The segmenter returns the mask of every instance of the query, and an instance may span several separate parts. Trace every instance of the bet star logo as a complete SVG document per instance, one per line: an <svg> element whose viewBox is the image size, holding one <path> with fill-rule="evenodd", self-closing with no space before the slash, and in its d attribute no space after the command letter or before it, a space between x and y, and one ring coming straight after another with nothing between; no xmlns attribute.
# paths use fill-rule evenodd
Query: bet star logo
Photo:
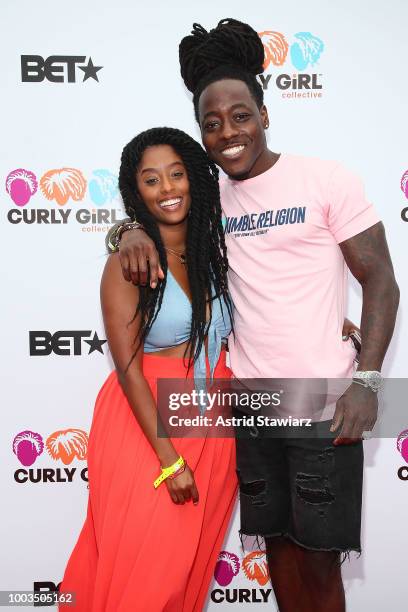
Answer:
<svg viewBox="0 0 408 612"><path fill-rule="evenodd" d="M50 56L46 59L39 55L21 55L21 78L22 82L42 82L46 80L53 83L73 83L77 82L77 66L83 73L82 82L92 79L99 82L97 74L104 66L95 66L90 56L86 64L86 56L79 56L54 55Z"/></svg>
<svg viewBox="0 0 408 612"><path fill-rule="evenodd" d="M53 333L42 331L29 331L29 342L30 356L50 356L52 353L59 356L80 356L84 354L90 354L96 351L104 355L103 346L107 341L99 338L97 332L92 332L92 330L60 331ZM83 347L83 341L90 347ZM82 350L88 348L87 352Z"/></svg>

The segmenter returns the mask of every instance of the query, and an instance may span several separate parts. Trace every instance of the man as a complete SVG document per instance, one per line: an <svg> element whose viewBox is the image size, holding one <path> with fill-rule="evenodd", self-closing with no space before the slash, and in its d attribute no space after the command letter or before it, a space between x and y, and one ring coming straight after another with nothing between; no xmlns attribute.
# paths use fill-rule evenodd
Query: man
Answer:
<svg viewBox="0 0 408 612"><path fill-rule="evenodd" d="M253 28L234 20L224 20L208 33L199 24L180 44L181 74L193 96L195 112L207 154L229 177L221 184L221 201L226 219L225 234L229 263L229 285L235 309L235 339L230 341L231 368L237 378L354 378L330 415L318 426L325 439L237 439L237 457L241 498L241 532L265 537L271 579L280 612L344 612L345 602L339 562L340 554L359 549L362 478L362 434L375 426L381 366L394 329L399 296L382 223L365 197L360 180L337 163L274 153L267 148L265 131L270 125L261 87L254 77L262 71L263 47ZM141 228L131 230L132 225L121 228L120 254L124 277L135 282L146 283L148 276L153 287L162 276L158 256L151 241ZM362 287L361 352L357 373L353 371L354 349L340 339L344 316L346 265Z"/></svg>

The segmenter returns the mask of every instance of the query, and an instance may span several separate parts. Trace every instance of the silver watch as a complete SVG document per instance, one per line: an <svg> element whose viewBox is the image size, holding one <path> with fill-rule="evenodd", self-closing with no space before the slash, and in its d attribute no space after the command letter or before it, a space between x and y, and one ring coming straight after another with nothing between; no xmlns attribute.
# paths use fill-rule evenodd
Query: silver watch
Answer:
<svg viewBox="0 0 408 612"><path fill-rule="evenodd" d="M356 371L353 375L353 382L354 382L372 390L376 394L382 385L383 377L379 371Z"/></svg>

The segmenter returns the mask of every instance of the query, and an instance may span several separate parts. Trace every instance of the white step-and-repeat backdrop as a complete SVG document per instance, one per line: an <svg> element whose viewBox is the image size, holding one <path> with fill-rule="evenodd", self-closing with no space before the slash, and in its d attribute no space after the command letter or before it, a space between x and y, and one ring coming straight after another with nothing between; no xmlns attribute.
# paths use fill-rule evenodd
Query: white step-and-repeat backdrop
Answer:
<svg viewBox="0 0 408 612"><path fill-rule="evenodd" d="M211 0L139 3L128 0L57 3L7 0L3 5L1 146L2 328L2 426L0 430L1 466L1 590L56 589L83 522L87 498L86 448L95 395L112 366L100 313L99 282L106 257L104 239L109 226L123 215L116 185L121 149L139 131L159 124L180 127L199 139L190 98L179 77L178 43L196 21L211 29L223 17L234 17L253 24L269 48L263 84L271 122L268 138L273 150L337 159L358 172L365 180L367 191L384 220L403 299L397 329L384 367L388 376L405 377L408 358L404 301L408 289L406 247L408 238L407 45L408 2L375 0L328 2L321 0L273 2L258 0L249 4ZM405 611L408 605L406 570L408 475L408 449L402 439L369 440L365 444L366 457L362 556L342 565L349 612ZM228 610L251 604L251 609L276 609L262 553L239 548L237 513L232 523L209 596L208 610ZM361 301L357 285L351 281L349 316L359 322Z"/></svg>

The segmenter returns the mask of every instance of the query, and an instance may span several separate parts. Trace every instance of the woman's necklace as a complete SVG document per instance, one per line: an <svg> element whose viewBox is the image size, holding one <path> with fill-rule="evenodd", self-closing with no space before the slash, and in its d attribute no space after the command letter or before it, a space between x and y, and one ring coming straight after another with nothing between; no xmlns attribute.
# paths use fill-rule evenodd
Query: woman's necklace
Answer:
<svg viewBox="0 0 408 612"><path fill-rule="evenodd" d="M184 265L186 265L187 261L186 260L186 256L184 253L180 253L172 249L165 247L164 247L166 251L172 254L178 258L180 262Z"/></svg>

